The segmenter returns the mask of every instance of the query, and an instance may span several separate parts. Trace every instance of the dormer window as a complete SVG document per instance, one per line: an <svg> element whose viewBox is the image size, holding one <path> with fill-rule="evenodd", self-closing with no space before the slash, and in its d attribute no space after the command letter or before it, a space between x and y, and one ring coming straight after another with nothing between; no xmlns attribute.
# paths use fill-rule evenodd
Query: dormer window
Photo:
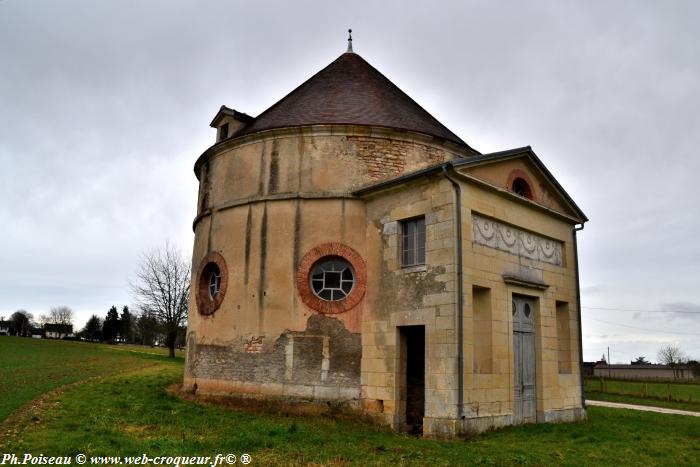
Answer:
<svg viewBox="0 0 700 467"><path fill-rule="evenodd" d="M529 199L533 199L532 191L530 186L527 181L520 177L518 177L513 180L512 184L511 189L514 193L518 195Z"/></svg>
<svg viewBox="0 0 700 467"><path fill-rule="evenodd" d="M225 140L239 133L239 131L247 125L251 124L255 119L248 115L222 105L218 112L209 125L216 130L216 141L217 143Z"/></svg>
<svg viewBox="0 0 700 467"><path fill-rule="evenodd" d="M226 123L219 127L219 141L222 141L226 139L229 135L229 125L230 124Z"/></svg>

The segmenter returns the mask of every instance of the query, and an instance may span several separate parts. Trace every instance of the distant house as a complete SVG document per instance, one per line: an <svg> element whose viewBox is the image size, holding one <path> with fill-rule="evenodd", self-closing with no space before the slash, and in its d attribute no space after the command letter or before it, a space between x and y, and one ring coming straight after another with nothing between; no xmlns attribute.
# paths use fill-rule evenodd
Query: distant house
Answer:
<svg viewBox="0 0 700 467"><path fill-rule="evenodd" d="M38 327L30 327L28 330L27 335L32 337L33 338L39 339L44 338L44 331L42 328Z"/></svg>
<svg viewBox="0 0 700 467"><path fill-rule="evenodd" d="M61 339L65 337L73 337L73 329L72 325L64 324L44 324L44 337L48 339Z"/></svg>
<svg viewBox="0 0 700 467"><path fill-rule="evenodd" d="M10 333L10 324L12 324L8 321L0 320L0 335L9 335Z"/></svg>
<svg viewBox="0 0 700 467"><path fill-rule="evenodd" d="M593 375L596 377L603 377L623 379L644 380L692 380L696 378L691 365L680 365L673 367L667 365L657 364L609 364L599 362L593 369Z"/></svg>

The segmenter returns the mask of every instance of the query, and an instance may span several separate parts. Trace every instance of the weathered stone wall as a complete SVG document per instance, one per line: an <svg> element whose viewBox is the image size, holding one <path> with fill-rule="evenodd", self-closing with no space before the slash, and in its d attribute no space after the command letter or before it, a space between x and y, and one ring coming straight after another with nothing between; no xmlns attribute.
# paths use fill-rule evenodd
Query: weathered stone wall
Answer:
<svg viewBox="0 0 700 467"><path fill-rule="evenodd" d="M425 428L433 417L457 420L456 377L457 373L455 267L455 250L454 197L450 183L442 177L436 177L388 192L367 201L368 247L379 253L368 266L368 283L375 285L368 289L368 304L363 320L362 398L365 409L399 430L405 424L406 404L403 394L401 376L398 328L402 326L425 325ZM425 265L403 268L400 259L400 221L418 216L425 216L426 241Z"/></svg>
<svg viewBox="0 0 700 467"><path fill-rule="evenodd" d="M234 139L216 146L197 164L197 173L200 181L199 214L262 197L291 195L300 196L330 196L340 193L346 193L376 181L417 170L430 165L461 157L466 154L451 150L420 135L403 132L393 132L363 127L315 128L298 128L267 132L254 138Z"/></svg>
<svg viewBox="0 0 700 467"><path fill-rule="evenodd" d="M348 136L347 141L347 149L349 153L358 155L364 165L368 177L367 182L376 181L408 172L427 165L437 164L453 158L450 154L446 153L445 149L427 145L421 145L411 141L391 140L357 136Z"/></svg>
<svg viewBox="0 0 700 467"><path fill-rule="evenodd" d="M205 391L246 391L249 384L265 385L265 390L284 394L309 392L304 386L345 388L343 394L359 394L361 349L360 334L365 298L351 308L328 319L342 327L344 333L334 332L326 325L313 332L310 327L320 315L303 301L295 281L304 256L319 245L338 243L357 252L361 261L370 261L377 253L366 248L365 202L352 196L348 191L378 179L389 177L457 157L455 153L420 135L360 127L324 128L276 130L240 140L221 143L197 164L200 188L193 257L193 284L200 284L200 262L214 251L226 261L226 292L217 310L206 316L198 312L194 293L191 298L189 319L190 343L185 383Z"/></svg>
<svg viewBox="0 0 700 467"><path fill-rule="evenodd" d="M365 410L398 429L405 423L406 404L400 365L400 326L425 326L425 434L451 434L513 423L513 357L511 303L514 293L534 298L536 305L537 421L579 419L583 416L578 369L578 332L575 263L571 222L550 212L562 206L541 196L534 200L550 210L538 207L503 190L487 189L472 180L461 180L463 271L464 420L460 420L459 395L456 220L454 187L442 175L432 175L358 200L350 190L460 156L456 153L414 135L351 127L274 131L248 139L222 143L206 162L200 162L200 212L195 224L193 271L198 271L202 259L212 252L219 252L227 263L227 289L219 309L209 316L198 314L194 297L190 303L189 332L185 385L200 391L361 401ZM297 278L302 258L320 245L335 243L353 250L366 264L366 292L356 305L331 316L310 308L299 294ZM472 219L486 219L556 246L554 254L527 254L476 238ZM401 221L419 216L426 218L425 265L401 267ZM479 294L478 306L489 306L486 314L475 313L473 292ZM526 176L538 180L539 174L530 171ZM490 325L484 325L482 316L489 316Z"/></svg>
<svg viewBox="0 0 700 467"><path fill-rule="evenodd" d="M262 337L241 338L229 345L198 344L195 331L189 334L187 358L186 383L189 387L206 392L248 392L252 383L265 392L285 396L317 397L325 399L359 398L361 350L361 339L359 334L349 332L338 319L317 314L311 316L304 331L291 331L283 333L275 339L270 348L263 350Z"/></svg>
<svg viewBox="0 0 700 467"><path fill-rule="evenodd" d="M424 433L430 435L449 435L464 431L478 431L514 423L513 346L511 304L514 293L531 297L536 300L536 384L538 421L576 420L586 416L582 408L578 369L578 332L575 266L572 244L572 224L507 192L490 190L466 180L461 180L464 313L463 345L464 365L463 420L459 420L458 391L458 334L456 282L456 241L454 191L450 183L441 176L433 176L373 195L367 202L369 248L381 251L382 255L369 265L369 283L378 280L377 286L368 290L368 304L363 320L363 351L362 390L364 407L397 428L401 428L406 407L401 399L401 377L398 326L425 325L426 340ZM426 216L426 264L421 267L402 268L400 262L400 221L417 216ZM473 222L487 218L491 227L496 224L518 241L525 242L520 249L487 241ZM474 304L477 291L482 313L489 317L488 327L481 322ZM566 322L562 322L561 310L566 310ZM557 323L557 306L561 314Z"/></svg>
<svg viewBox="0 0 700 467"><path fill-rule="evenodd" d="M575 262L573 247L573 225L530 203L517 199L516 195L484 189L474 184L464 183L463 188L465 311L465 415L464 430L480 430L512 423L514 390L513 379L512 296L517 294L534 298L536 305L535 316L537 421L582 419L586 413L581 407L581 392L579 374L579 335L577 313ZM473 345L475 341L473 286L490 290L492 323L491 333L492 349L492 367L487 373L474 368ZM519 232L543 244L551 242L547 252L530 253L525 247L515 250L504 245L485 242L473 220L492 219L513 232ZM557 323L557 304L568 309L568 323ZM504 277L523 278L521 283L504 281ZM560 365L560 360L568 355L568 361ZM535 179L537 174L529 173L530 178ZM552 245L556 246L557 253L553 254Z"/></svg>

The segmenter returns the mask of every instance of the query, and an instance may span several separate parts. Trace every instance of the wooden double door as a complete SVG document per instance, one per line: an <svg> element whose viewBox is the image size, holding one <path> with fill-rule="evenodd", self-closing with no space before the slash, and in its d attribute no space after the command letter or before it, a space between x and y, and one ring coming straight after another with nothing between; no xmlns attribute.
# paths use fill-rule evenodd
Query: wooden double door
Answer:
<svg viewBox="0 0 700 467"><path fill-rule="evenodd" d="M513 336L514 374L514 413L515 423L527 423L536 421L537 391L536 386L536 361L535 338L535 298L514 295L512 301Z"/></svg>

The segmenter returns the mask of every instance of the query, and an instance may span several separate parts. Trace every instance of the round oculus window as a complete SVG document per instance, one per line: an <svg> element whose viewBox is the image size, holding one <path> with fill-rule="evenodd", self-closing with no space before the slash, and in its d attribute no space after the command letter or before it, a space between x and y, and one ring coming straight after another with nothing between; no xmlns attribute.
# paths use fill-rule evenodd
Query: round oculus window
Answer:
<svg viewBox="0 0 700 467"><path fill-rule="evenodd" d="M217 296L220 292L221 284L221 273L219 267L215 264L213 264L210 271L209 276L209 295L211 300L215 300Z"/></svg>
<svg viewBox="0 0 700 467"><path fill-rule="evenodd" d="M365 295L367 280L366 264L358 252L346 245L334 242L317 245L308 251L299 262L296 273L296 282L300 297L305 305L317 312L327 314L340 314L352 309L359 304Z"/></svg>
<svg viewBox="0 0 700 467"><path fill-rule="evenodd" d="M345 299L353 289L355 284L355 275L352 266L344 259L340 257L328 257L323 259L314 265L311 271L310 278L310 286L314 294L323 301L336 301Z"/></svg>
<svg viewBox="0 0 700 467"><path fill-rule="evenodd" d="M211 315L221 306L227 287L228 280L226 263L222 255L216 252L212 252L205 257L202 261L197 275L196 298L196 302L199 313L203 315Z"/></svg>

